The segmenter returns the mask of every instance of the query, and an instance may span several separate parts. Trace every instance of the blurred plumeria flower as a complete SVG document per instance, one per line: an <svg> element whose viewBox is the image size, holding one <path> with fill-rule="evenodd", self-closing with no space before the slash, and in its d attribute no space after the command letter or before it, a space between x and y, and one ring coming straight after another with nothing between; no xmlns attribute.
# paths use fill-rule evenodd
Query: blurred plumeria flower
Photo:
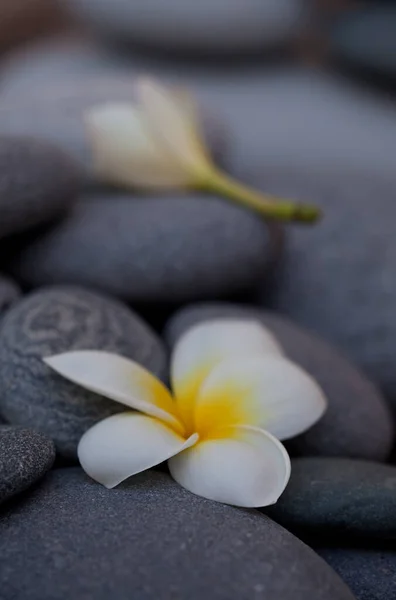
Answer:
<svg viewBox="0 0 396 600"><path fill-rule="evenodd" d="M313 206L281 201L257 192L239 183L220 171L213 162L203 140L194 100L190 95L167 89L152 79L138 79L136 86L138 100L136 104L128 103L109 103L93 107L86 112L87 131L91 142L94 169L98 177L107 182L129 188L147 190L180 188L205 190L234 200L270 218L314 222L319 216L319 210Z"/></svg>
<svg viewBox="0 0 396 600"><path fill-rule="evenodd" d="M283 356L281 348L271 333L256 321L214 320L200 324L187 331L176 344L171 363L172 395L162 383L140 365L118 355L95 351L74 351L45 358L45 362L60 375L89 390L121 403L134 410L113 415L96 424L83 435L78 447L79 460L87 474L108 488L112 488L131 476L167 460L172 477L185 488L208 499L245 507L261 507L275 503L286 487L290 474L290 458L280 441L301 433L314 424L325 411L326 401L320 388L306 372Z"/></svg>

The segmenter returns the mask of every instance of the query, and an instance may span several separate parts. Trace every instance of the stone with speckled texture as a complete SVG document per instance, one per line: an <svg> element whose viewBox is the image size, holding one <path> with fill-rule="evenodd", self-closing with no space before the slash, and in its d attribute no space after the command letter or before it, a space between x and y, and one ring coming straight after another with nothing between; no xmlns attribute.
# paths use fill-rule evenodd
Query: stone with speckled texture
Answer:
<svg viewBox="0 0 396 600"><path fill-rule="evenodd" d="M303 455L343 456L376 460L383 460L389 455L393 441L393 426L389 410L377 388L352 364L335 348L319 338L279 315L255 307L220 303L202 303L182 309L174 315L168 324L165 333L168 342L171 347L183 331L194 324L204 320L216 318L241 318L256 319L270 329L280 342L287 356L302 367L313 376L322 388L328 400L328 408L323 418L307 432L287 443L290 450Z"/></svg>
<svg viewBox="0 0 396 600"><path fill-rule="evenodd" d="M218 600L304 600L312 596L316 600L353 600L353 595L333 571L309 548L288 532L257 511L238 509L203 499L186 491L164 474L150 471L134 477L114 490L108 490L88 478L81 469L70 468L52 472L41 485L4 513L0 522L0 554L2 558L2 593L7 600L64 600L64 598L106 600L111 597L120 600L172 600L178 598Z"/></svg>
<svg viewBox="0 0 396 600"><path fill-rule="evenodd" d="M55 458L55 446L51 440L37 431L22 428L0 425L0 503L25 490L42 477L51 467Z"/></svg>
<svg viewBox="0 0 396 600"><path fill-rule="evenodd" d="M118 353L138 362L160 377L165 375L166 354L160 339L140 317L118 301L85 289L71 286L60 286L42 289L27 296L6 313L0 324L0 411L9 423L38 429L54 440L59 453L66 458L75 458L77 445L82 434L97 421L126 408L119 404L103 398L69 382L56 374L42 361L43 357L71 350L92 349Z"/></svg>

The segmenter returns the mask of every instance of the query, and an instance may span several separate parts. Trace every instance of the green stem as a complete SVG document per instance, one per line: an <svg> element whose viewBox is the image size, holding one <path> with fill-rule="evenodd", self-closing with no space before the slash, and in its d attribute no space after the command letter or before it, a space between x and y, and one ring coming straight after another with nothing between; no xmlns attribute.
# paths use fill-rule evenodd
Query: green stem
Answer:
<svg viewBox="0 0 396 600"><path fill-rule="evenodd" d="M273 219L285 221L298 221L308 223L312 223L318 220L321 216L320 209L312 205L300 204L290 201L284 201L272 196L266 195L258 192L242 184L220 171L213 169L200 186L201 189L230 198L245 206L258 212L264 216Z"/></svg>

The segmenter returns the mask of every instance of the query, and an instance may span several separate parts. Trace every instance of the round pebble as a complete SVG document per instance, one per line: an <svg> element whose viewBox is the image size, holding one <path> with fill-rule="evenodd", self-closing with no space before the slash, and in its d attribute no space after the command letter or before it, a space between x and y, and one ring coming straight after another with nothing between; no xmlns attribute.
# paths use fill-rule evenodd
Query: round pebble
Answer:
<svg viewBox="0 0 396 600"><path fill-rule="evenodd" d="M164 377L166 365L166 354L160 339L138 316L120 302L82 288L61 286L42 289L27 296L14 307L8 311L0 323L0 411L9 423L35 428L45 433L55 441L58 452L66 458L75 458L77 445L83 433L97 421L124 409L122 405L103 398L67 381L56 374L42 361L43 357L71 350L92 349L118 353L138 362L160 377Z"/></svg>
<svg viewBox="0 0 396 600"><path fill-rule="evenodd" d="M108 490L87 478L79 468L69 468L52 472L38 488L26 496L23 502L3 514L0 523L0 554L2 558L2 595L13 600L61 600L65 598L105 600L112 597L122 600L137 598L143 600L179 598L221 600L245 600L273 598L277 600L305 600L310 597L320 600L353 600L353 595L339 578L314 552L284 529L256 511L242 510L203 499L187 492L163 473L147 472L135 477L116 489Z"/></svg>
<svg viewBox="0 0 396 600"><path fill-rule="evenodd" d="M70 206L81 186L82 180L80 171L71 159L62 151L55 146L41 140L26 137L0 136L0 238L24 231L30 228L49 221L62 214Z"/></svg>
<svg viewBox="0 0 396 600"><path fill-rule="evenodd" d="M389 600L396 597L396 552L391 549L367 549L359 547L355 548L314 547L318 553L342 578L349 586L355 595L357 600Z"/></svg>
<svg viewBox="0 0 396 600"><path fill-rule="evenodd" d="M188 328L201 321L217 318L249 318L258 320L271 330L281 344L287 356L313 376L322 388L328 400L328 408L323 418L307 432L287 443L289 450L300 455L341 456L377 460L383 460L389 455L393 441L393 427L388 408L376 387L352 364L335 348L312 334L305 331L290 321L273 313L252 307L215 303L205 303L183 309L175 314L166 327L165 335L169 345L173 346L181 334Z"/></svg>
<svg viewBox="0 0 396 600"><path fill-rule="evenodd" d="M55 448L53 442L42 434L32 430L8 426L0 424L0 504L4 501L18 493L22 492L44 476L51 467L55 458Z"/></svg>
<svg viewBox="0 0 396 600"><path fill-rule="evenodd" d="M396 75L396 7L391 2L387 5L375 6L352 11L341 17L336 24L332 33L332 39L331 48L336 57L344 61L351 66L372 71L387 77L394 79Z"/></svg>
<svg viewBox="0 0 396 600"><path fill-rule="evenodd" d="M93 286L133 302L176 302L220 296L244 290L262 280L279 253L280 232L277 226L269 226L258 216L227 201L196 194L183 196L177 194L164 197L140 197L110 194L87 196L72 209L66 219L25 247L8 268L22 281L31 287L51 283L75 283Z"/></svg>
<svg viewBox="0 0 396 600"><path fill-rule="evenodd" d="M135 0L131 3L127 0L65 0L64 4L70 9L73 15L98 32L119 42L128 42L162 50L203 55L216 53L223 54L235 54L261 51L281 45L296 37L301 31L307 12L301 0L234 0L231 4L224 0L204 0L198 3L186 3L181 0Z"/></svg>
<svg viewBox="0 0 396 600"><path fill-rule="evenodd" d="M21 292L17 284L9 278L4 276L0 274L0 315L8 309L10 305L14 303L19 297Z"/></svg>
<svg viewBox="0 0 396 600"><path fill-rule="evenodd" d="M136 76L127 71L123 75L109 74L98 75L85 73L85 77L50 77L38 87L29 87L28 100L21 98L20 90L16 96L5 93L3 102L0 108L0 133L30 135L45 139L60 146L89 170L91 166L92 157L84 123L84 113L92 107L110 102L121 103L136 102ZM226 134L221 122L209 108L207 112L203 106L199 108L203 134L208 145L217 158L224 150Z"/></svg>
<svg viewBox="0 0 396 600"><path fill-rule="evenodd" d="M396 539L396 467L389 465L359 460L324 458L301 458L292 460L292 471L289 484L277 504L264 510L273 518L282 525L295 532L302 531L320 536L340 534L350 540L353 536L358 537L385 539Z"/></svg>

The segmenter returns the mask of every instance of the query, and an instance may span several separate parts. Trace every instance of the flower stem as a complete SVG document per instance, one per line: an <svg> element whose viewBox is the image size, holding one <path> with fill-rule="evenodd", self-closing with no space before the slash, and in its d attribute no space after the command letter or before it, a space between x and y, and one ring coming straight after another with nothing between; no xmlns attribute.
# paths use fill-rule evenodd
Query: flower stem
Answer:
<svg viewBox="0 0 396 600"><path fill-rule="evenodd" d="M318 220L321 215L320 209L312 205L295 203L296 202L281 200L275 197L260 193L240 183L229 176L214 168L200 186L207 191L227 197L245 206L258 212L264 216L273 219L285 221L298 221L306 223L312 223Z"/></svg>

